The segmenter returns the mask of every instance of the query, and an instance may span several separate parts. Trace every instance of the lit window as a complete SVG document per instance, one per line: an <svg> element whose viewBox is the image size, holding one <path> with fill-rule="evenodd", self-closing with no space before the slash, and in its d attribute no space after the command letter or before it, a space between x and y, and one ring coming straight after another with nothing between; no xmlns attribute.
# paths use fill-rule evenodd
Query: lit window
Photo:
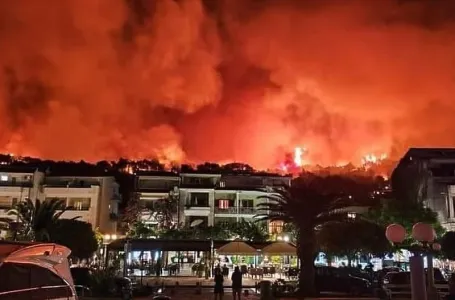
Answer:
<svg viewBox="0 0 455 300"><path fill-rule="evenodd" d="M6 175L1 175L0 178L1 181L8 181L8 176Z"/></svg>
<svg viewBox="0 0 455 300"><path fill-rule="evenodd" d="M219 200L219 209L228 209L229 207L229 200Z"/></svg>
<svg viewBox="0 0 455 300"><path fill-rule="evenodd" d="M280 221L271 221L269 224L269 233L274 234L280 234L283 230L284 222Z"/></svg>

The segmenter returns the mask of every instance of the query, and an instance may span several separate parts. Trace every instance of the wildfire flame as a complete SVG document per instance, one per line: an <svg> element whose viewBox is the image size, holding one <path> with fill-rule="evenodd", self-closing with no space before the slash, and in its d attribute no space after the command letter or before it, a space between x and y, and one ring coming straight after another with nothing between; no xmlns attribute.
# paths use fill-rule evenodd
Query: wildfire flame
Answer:
<svg viewBox="0 0 455 300"><path fill-rule="evenodd" d="M294 150L294 162L296 166L301 167L303 165L303 161L302 157L304 152L304 149L300 147L296 147Z"/></svg>
<svg viewBox="0 0 455 300"><path fill-rule="evenodd" d="M369 154L365 155L362 159L362 164L364 165L368 165L377 164L386 159L387 159L387 154L384 153L378 156L374 154Z"/></svg>

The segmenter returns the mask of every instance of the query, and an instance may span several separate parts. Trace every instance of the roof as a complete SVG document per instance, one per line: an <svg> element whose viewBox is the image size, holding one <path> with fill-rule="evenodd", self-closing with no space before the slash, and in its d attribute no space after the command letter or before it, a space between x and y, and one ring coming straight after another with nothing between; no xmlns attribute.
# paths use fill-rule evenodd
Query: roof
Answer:
<svg viewBox="0 0 455 300"><path fill-rule="evenodd" d="M26 166L18 166L2 165L4 166L0 166L0 172L11 173L27 173L32 174L39 169L37 168Z"/></svg>
<svg viewBox="0 0 455 300"><path fill-rule="evenodd" d="M172 251L211 251L211 240L174 240L152 239L120 239L112 242L108 245L109 249L118 250L123 250L126 240L130 243L132 251L151 250ZM272 243L273 242L261 242L263 243L245 242L254 248L259 250ZM213 245L215 249L217 249L226 244L233 241L221 241L213 241Z"/></svg>
<svg viewBox="0 0 455 300"><path fill-rule="evenodd" d="M410 148L406 153L403 158L404 159L412 158L423 159L455 159L455 148Z"/></svg>
<svg viewBox="0 0 455 300"><path fill-rule="evenodd" d="M174 172L166 171L138 171L134 173L136 174L135 175L139 177L142 176L148 176L153 177L151 176L162 177L179 177L179 174Z"/></svg>

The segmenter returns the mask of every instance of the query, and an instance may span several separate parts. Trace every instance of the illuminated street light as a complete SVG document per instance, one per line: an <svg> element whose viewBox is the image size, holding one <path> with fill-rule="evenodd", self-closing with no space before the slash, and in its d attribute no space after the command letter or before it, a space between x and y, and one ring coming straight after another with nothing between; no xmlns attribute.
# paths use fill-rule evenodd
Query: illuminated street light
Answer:
<svg viewBox="0 0 455 300"><path fill-rule="evenodd" d="M283 239L285 242L289 242L290 239L289 236L288 237L287 235L283 237Z"/></svg>

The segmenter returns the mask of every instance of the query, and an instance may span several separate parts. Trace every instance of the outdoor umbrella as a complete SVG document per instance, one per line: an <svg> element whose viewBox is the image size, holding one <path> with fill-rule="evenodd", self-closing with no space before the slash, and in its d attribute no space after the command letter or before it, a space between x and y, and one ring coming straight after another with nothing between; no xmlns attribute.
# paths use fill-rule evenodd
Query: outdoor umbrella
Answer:
<svg viewBox="0 0 455 300"><path fill-rule="evenodd" d="M276 256L295 256L297 255L297 251L295 246L289 243L283 242L275 242L267 246L262 249L262 253L267 255Z"/></svg>
<svg viewBox="0 0 455 300"><path fill-rule="evenodd" d="M229 242L229 243L219 248L217 251L218 254L229 255L248 255L252 256L257 255L257 250L244 242L235 240L237 241L235 241Z"/></svg>

